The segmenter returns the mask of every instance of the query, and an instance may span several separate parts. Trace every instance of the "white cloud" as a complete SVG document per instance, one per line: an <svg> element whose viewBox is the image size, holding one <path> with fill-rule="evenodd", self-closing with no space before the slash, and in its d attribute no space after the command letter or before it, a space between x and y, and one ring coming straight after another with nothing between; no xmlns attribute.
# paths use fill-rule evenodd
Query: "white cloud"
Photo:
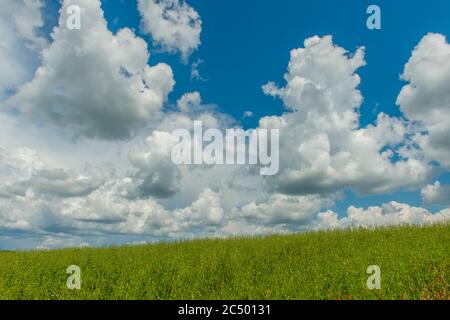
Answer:
<svg viewBox="0 0 450 320"><path fill-rule="evenodd" d="M415 140L430 159L438 161L445 168L450 168L450 54L450 46L443 35L431 33L425 36L414 50L403 72L402 79L410 82L403 87L397 99L397 103L402 111L408 119L418 122L423 125L425 132L416 135Z"/></svg>
<svg viewBox="0 0 450 320"><path fill-rule="evenodd" d="M170 211L164 208L153 199L129 199L121 193L127 181L123 180L111 180L87 196L64 198L44 197L37 194L29 193L8 198L0 198L0 230L4 233L20 235L30 234L78 236L127 235L142 235L155 237L163 239L179 238L191 234L207 234L218 229L224 219L224 211L221 206L219 195L208 189L204 190L190 206Z"/></svg>
<svg viewBox="0 0 450 320"><path fill-rule="evenodd" d="M190 207L180 210L175 211L175 216L190 227L192 226L190 225L197 226L219 225L223 222L224 216L224 211L221 205L220 195L210 189L206 189L200 194L199 199L192 203Z"/></svg>
<svg viewBox="0 0 450 320"><path fill-rule="evenodd" d="M359 108L362 102L362 96L357 88L361 79L356 73L357 69L364 65L364 48L359 48L352 56L342 48L334 45L330 36L321 38L316 36L305 40L305 47L292 50L288 70L285 76L286 86L279 88L273 82L262 87L265 93L281 98L290 111L279 117L266 117L260 120L260 127L280 128L280 175L267 178L268 186L276 192L297 195L333 192L349 187L361 194L385 193L400 188L417 188L427 179L431 168L421 159L401 151L400 147L407 145L408 124L400 119L390 117L384 114L379 114L375 125L370 125L361 129L359 122Z"/></svg>
<svg viewBox="0 0 450 320"><path fill-rule="evenodd" d="M179 169L171 160L171 156L172 148L178 143L169 132L157 131L153 131L151 135L146 138L144 142L133 147L129 155L130 163L139 171L134 175L137 182L137 187L135 196L142 197L152 196L162 198L171 196L180 191L179 187L180 173Z"/></svg>
<svg viewBox="0 0 450 320"><path fill-rule="evenodd" d="M130 186L135 188L135 177L116 177L109 175L96 176L96 170L81 174L48 168L36 153L28 149L4 150L0 153L0 172L9 186L26 184L27 192L0 196L0 230L5 234L20 236L35 234L40 241L40 247L76 246L88 242L86 238L123 235L153 237L157 239L177 239L195 236L222 236L240 234L259 234L319 228L386 226L407 223L426 223L447 221L450 217L449 209L434 215L423 209L393 202L381 207L371 207L366 210L350 207L346 217L339 219L336 213L330 211L318 214L323 208L331 207L340 196L321 195L292 196L280 194L268 195L260 188L251 190L261 182L260 175L248 176L241 170L219 167L182 171L180 184L185 191L179 196L185 196L188 189L196 196L189 205L168 209L153 197L130 197ZM143 146L145 151L151 144L151 148L137 157L135 161L143 161L142 170L147 170L146 166L153 156L162 155L164 136L157 132L148 139L151 143ZM80 188L92 188L92 190L80 192ZM154 145L157 141L161 142L160 148ZM147 157L146 152L154 153Z"/></svg>
<svg viewBox="0 0 450 320"><path fill-rule="evenodd" d="M0 185L0 230L6 234L27 235L34 234L49 237L43 239L45 246L60 244L60 240L53 243L54 238L88 235L97 236L112 234L133 235L143 235L161 238L178 238L188 234L213 232L219 228L225 218L225 213L221 203L221 195L208 188L202 190L188 206L167 210L151 196L145 196L151 182L138 180L139 174L120 178L97 167L89 166L80 174L73 171L50 168L35 151L27 148L19 149L0 149L0 174L2 178ZM132 164L136 166L144 176L162 172L160 166L166 162L161 159L171 147L166 145L166 133L156 131L130 155ZM164 176L160 186L158 180L153 187L163 189L166 177ZM74 242L68 241L69 246Z"/></svg>
<svg viewBox="0 0 450 320"><path fill-rule="evenodd" d="M37 153L33 150L26 148L4 150L0 148L0 173L2 177L0 184L0 198L13 198L17 196L25 197L27 194L38 195L47 195L53 197L73 197L86 196L104 184L106 180L106 175L102 169L87 164L83 174L77 174L73 170L69 171L62 169L49 169Z"/></svg>
<svg viewBox="0 0 450 320"><path fill-rule="evenodd" d="M170 52L180 52L185 61L192 52L196 50L200 44L200 36L202 28L202 22L198 13L183 0L138 0L138 6L142 19L143 30L151 35L153 42L164 50Z"/></svg>
<svg viewBox="0 0 450 320"><path fill-rule="evenodd" d="M108 29L98 0L65 0L62 5L60 20L52 35L53 41L49 47L43 51L43 62L37 71L34 79L20 88L19 92L8 101L8 106L16 108L24 115L34 122L42 125L68 129L73 136L111 140L126 139L134 135L138 129L159 119L162 106L174 84L171 67L163 63L152 67L147 65L148 53L145 41L135 36L129 28L121 29L114 36ZM70 30L66 28L66 7L71 4L78 4L82 9L82 30Z"/></svg>
<svg viewBox="0 0 450 320"><path fill-rule="evenodd" d="M123 185L127 183L127 179L122 180L111 180L87 197L66 199L56 204L64 223L62 230L69 228L75 230L75 232L83 232L93 234L106 234L110 233L123 234L140 234L157 235L163 237L167 237L172 227L176 227L173 220L168 212L153 199L137 200L132 200L122 195Z"/></svg>
<svg viewBox="0 0 450 320"><path fill-rule="evenodd" d="M352 206L347 209L347 215L339 219L337 214L331 211L319 213L313 224L313 228L320 229L352 228L361 227L375 227L411 224L422 225L426 224L439 223L450 221L450 209L446 209L434 214L423 208L417 207L412 207L406 204L395 202L390 202L380 207L376 206L365 209L357 208Z"/></svg>
<svg viewBox="0 0 450 320"><path fill-rule="evenodd" d="M328 196L322 197L317 195L297 196L291 196L280 194L274 194L265 202L258 203L254 202L249 203L243 206L239 209L234 209L233 214L236 218L262 225L293 224L296 226L309 223L312 218L323 208L333 206L336 196Z"/></svg>
<svg viewBox="0 0 450 320"><path fill-rule="evenodd" d="M37 34L37 30L44 25L41 10L44 5L42 1L36 0L1 0L0 5L0 71L0 101L21 84L31 77L34 70L34 66L37 62L40 52L46 45L46 40Z"/></svg>
<svg viewBox="0 0 450 320"><path fill-rule="evenodd" d="M450 185L443 185L437 180L434 184L425 186L421 192L422 198L425 204L434 205L450 205Z"/></svg>

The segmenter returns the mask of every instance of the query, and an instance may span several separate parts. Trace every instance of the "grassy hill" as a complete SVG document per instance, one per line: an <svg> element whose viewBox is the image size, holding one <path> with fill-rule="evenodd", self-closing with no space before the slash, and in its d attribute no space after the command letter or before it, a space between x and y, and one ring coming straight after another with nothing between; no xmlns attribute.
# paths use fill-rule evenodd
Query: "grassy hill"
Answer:
<svg viewBox="0 0 450 320"><path fill-rule="evenodd" d="M340 231L311 233L283 236L272 236L261 238L241 238L225 240L203 240L169 244L93 249L89 248L34 252L0 252L0 299L450 299L450 225L426 227L404 227L370 230ZM82 289L70 291L66 287L66 268L70 265L78 265L81 269ZM366 284L369 275L365 272L369 265L378 265L381 269L381 290L368 290Z"/></svg>

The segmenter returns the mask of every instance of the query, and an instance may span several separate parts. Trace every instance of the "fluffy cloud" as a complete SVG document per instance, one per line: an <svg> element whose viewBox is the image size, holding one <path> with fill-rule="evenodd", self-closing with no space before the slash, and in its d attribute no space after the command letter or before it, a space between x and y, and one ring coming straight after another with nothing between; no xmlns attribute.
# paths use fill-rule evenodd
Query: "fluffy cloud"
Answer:
<svg viewBox="0 0 450 320"><path fill-rule="evenodd" d="M64 223L62 230L69 228L73 229L77 232L82 231L93 234L99 233L138 234L156 234L162 237L166 237L173 225L173 221L167 211L155 201L151 199L141 200L131 200L124 196L123 192L123 185L127 183L127 179L110 180L100 188L86 197L64 199L56 204Z"/></svg>
<svg viewBox="0 0 450 320"><path fill-rule="evenodd" d="M260 189L253 192L243 189L247 180L248 187L256 184L238 170L220 172L218 168L196 171L183 175L187 187L195 180L199 195L188 205L169 210L153 197L130 197L130 185L135 186L135 178L98 174L98 170L89 170L81 175L60 170L49 169L36 153L28 149L2 150L0 172L5 179L2 186L27 185L28 191L0 195L0 229L4 235L26 236L32 234L41 235L40 247L45 248L86 245L89 239L112 236L142 236L158 239L178 239L182 237L243 234L259 234L275 232L286 232L311 228L366 227L415 223L420 224L449 221L450 211L446 209L434 215L422 208L416 208L394 202L382 206L365 209L350 207L347 212L347 216L339 219L336 213L329 211L316 214L323 208L331 207L340 196L321 196L317 195L297 196L275 194L259 201L244 201L239 206L233 207L239 197L250 194L250 198L261 197L264 192ZM211 175L217 176L218 185L213 181L206 182ZM150 140L158 138L158 133L151 136ZM153 155L144 158L144 165ZM213 187L202 189L205 184ZM228 203L230 197L234 200Z"/></svg>
<svg viewBox="0 0 450 320"><path fill-rule="evenodd" d="M168 210L154 199L169 189L170 183L171 168L163 170L164 163L172 163L166 157L171 149L167 142L171 135L165 132L154 131L144 142L135 146L130 153L130 162L138 172L128 176L118 177L111 171L88 165L82 174L73 170L53 169L34 151L28 148L10 149L0 149L0 174L2 178L0 185L0 230L6 234L36 234L47 235L43 244L47 247L52 245L57 246L62 240L78 234L99 236L107 234L142 235L163 238L176 238L186 235L200 232L204 234L217 230L225 219L225 213L221 203L221 195L207 188L200 191L188 206ZM154 178L161 173L160 180ZM72 245L73 241L68 241L67 245Z"/></svg>
<svg viewBox="0 0 450 320"><path fill-rule="evenodd" d="M138 6L142 19L142 24L143 30L151 35L153 42L164 50L170 52L180 52L185 61L191 53L199 47L200 43L200 36L202 27L202 23L199 14L183 0L138 0Z"/></svg>
<svg viewBox="0 0 450 320"><path fill-rule="evenodd" d="M443 185L437 180L434 184L426 186L422 189L421 193L424 203L432 205L450 205L450 185Z"/></svg>
<svg viewBox="0 0 450 320"><path fill-rule="evenodd" d="M129 155L130 162L138 171L135 176L137 183L136 189L133 195L141 197L153 196L162 198L171 196L179 191L180 170L171 160L171 156L172 148L178 143L169 132L158 131L154 131L151 135L146 138L144 142L133 147Z"/></svg>
<svg viewBox="0 0 450 320"><path fill-rule="evenodd" d="M142 235L163 238L178 238L182 236L197 233L201 231L203 235L218 229L224 219L224 215L219 194L206 188L190 206L171 211L167 210L152 198L140 199L131 199L127 196L126 187L129 182L129 178L117 179L113 177L87 195L81 194L70 194L70 197L50 196L46 193L32 192L11 195L6 198L0 196L0 230L5 233L26 234L32 233L46 235L52 237L65 237L79 235L101 236L110 234L133 235Z"/></svg>
<svg viewBox="0 0 450 320"><path fill-rule="evenodd" d="M192 203L190 207L180 210L175 211L175 217L177 218L189 227L199 226L204 227L210 225L220 225L224 218L224 211L221 205L220 195L210 189L206 189L200 194L199 199Z"/></svg>
<svg viewBox="0 0 450 320"><path fill-rule="evenodd" d="M129 28L121 29L114 35L108 29L98 0L81 0L69 1L65 0L62 4L59 26L55 28L52 35L53 41L49 47L43 51L43 63L38 69L34 79L20 88L17 94L8 101L8 106L16 108L24 115L36 123L67 129L76 137L98 138L108 140L126 139L135 134L136 130L158 119L163 105L174 84L171 67L163 63L152 67L146 64L149 56L146 42L135 36ZM67 7L74 4L79 5L81 9L82 25L81 30L70 30L66 27Z"/></svg>
<svg viewBox="0 0 450 320"><path fill-rule="evenodd" d="M405 145L408 129L405 121L382 114L378 116L376 124L361 128L359 124L359 108L362 102L362 96L357 88L361 80L356 73L357 69L364 65L364 48L359 48L352 56L342 48L334 45L330 36L321 38L316 36L305 40L305 48L292 50L288 70L285 76L286 85L280 89L272 82L262 87L265 93L282 99L285 105L291 111L279 117L267 117L260 120L260 126L266 128L280 128L280 175L266 178L270 188L281 193L297 195L333 192L342 189L351 188L361 194L382 193L404 187L416 188L428 178L430 167L424 162L398 150Z"/></svg>
<svg viewBox="0 0 450 320"><path fill-rule="evenodd" d="M40 52L46 45L46 40L38 35L37 30L44 25L41 10L43 6L43 2L38 0L2 0L0 4L0 70L2 70L0 77L0 100L19 85L25 82L28 78L32 76L33 66L37 63L36 58Z"/></svg>
<svg viewBox="0 0 450 320"><path fill-rule="evenodd" d="M166 113L164 118L154 130L144 138L135 140L128 153L129 161L133 168L131 175L132 181L128 187L130 198L138 197L143 198L151 196L161 199L168 198L173 202L173 196L178 195L184 197L189 193L192 201L192 190L199 192L210 187L213 176L228 179L222 172L226 170L228 174L240 169L235 167L228 170L213 166L201 165L197 166L175 165L172 160L172 150L180 141L172 135L173 130L184 129L192 133L194 121L202 121L204 128L219 128L223 130L232 123L229 117L216 112L213 105L203 105L201 97L199 92L185 93L177 102L177 111ZM197 137L193 144L201 145L201 137ZM192 184L192 180L196 181L195 187ZM198 175L202 175L201 182Z"/></svg>
<svg viewBox="0 0 450 320"><path fill-rule="evenodd" d="M352 206L347 209L347 215L339 219L337 214L331 211L319 213L317 218L313 224L315 229L357 228L355 227L374 227L411 224L422 224L440 223L450 221L450 209L446 209L434 214L423 208L409 206L409 205L396 202L390 202L380 207L376 206L365 209L357 208Z"/></svg>
<svg viewBox="0 0 450 320"><path fill-rule="evenodd" d="M446 168L450 168L450 54L450 46L443 35L437 34L427 34L420 42L413 52L408 62L405 67L402 78L410 83L403 87L397 99L397 103L402 111L408 119L415 121L423 125L424 130L415 136L415 140L430 159L437 161Z"/></svg>
<svg viewBox="0 0 450 320"><path fill-rule="evenodd" d="M101 186L106 180L106 175L100 168L92 166L88 164L83 174L78 174L73 171L67 171L63 169L48 169L37 153L30 149L24 147L19 149L10 149L6 150L0 149L0 173L2 177L0 184L0 198L13 198L17 196L25 197L27 194L46 195L52 197L75 197L86 196Z"/></svg>
<svg viewBox="0 0 450 320"><path fill-rule="evenodd" d="M315 195L299 196L291 196L280 194L274 194L265 202L258 203L254 202L245 205L239 209L234 209L233 213L237 219L238 218L258 224L269 225L284 224L293 224L296 226L309 223L312 218L323 208L333 206L335 197L333 196L323 197Z"/></svg>

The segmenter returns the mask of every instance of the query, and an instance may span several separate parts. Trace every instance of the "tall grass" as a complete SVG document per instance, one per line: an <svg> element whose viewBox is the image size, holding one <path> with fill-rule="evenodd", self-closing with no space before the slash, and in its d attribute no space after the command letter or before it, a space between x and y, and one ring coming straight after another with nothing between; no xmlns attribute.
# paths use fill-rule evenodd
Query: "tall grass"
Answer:
<svg viewBox="0 0 450 320"><path fill-rule="evenodd" d="M24 252L0 252L0 299L450 299L450 224L427 227L401 227L371 230L336 231L258 238L240 238L224 240L203 240L175 243L128 247L68 249L64 250ZM82 290L69 290L66 286L66 268L70 265L76 265L81 268ZM368 276L366 270L369 265L378 265L381 269L381 290L368 290L366 283Z"/></svg>

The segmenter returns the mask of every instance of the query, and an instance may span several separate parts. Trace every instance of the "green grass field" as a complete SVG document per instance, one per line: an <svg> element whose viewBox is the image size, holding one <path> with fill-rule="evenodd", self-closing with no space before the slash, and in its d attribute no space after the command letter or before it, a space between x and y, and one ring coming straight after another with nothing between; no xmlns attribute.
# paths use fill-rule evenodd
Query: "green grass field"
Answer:
<svg viewBox="0 0 450 320"><path fill-rule="evenodd" d="M243 238L224 240L204 240L167 244L95 249L72 249L38 252L0 252L0 299L446 299L450 299L450 224L430 227L405 227L371 230L338 231L258 238ZM82 290L69 290L66 286L67 277L66 270L69 265L76 265L81 268ZM381 290L368 290L366 283L368 276L366 270L369 265L378 265L381 269Z"/></svg>

